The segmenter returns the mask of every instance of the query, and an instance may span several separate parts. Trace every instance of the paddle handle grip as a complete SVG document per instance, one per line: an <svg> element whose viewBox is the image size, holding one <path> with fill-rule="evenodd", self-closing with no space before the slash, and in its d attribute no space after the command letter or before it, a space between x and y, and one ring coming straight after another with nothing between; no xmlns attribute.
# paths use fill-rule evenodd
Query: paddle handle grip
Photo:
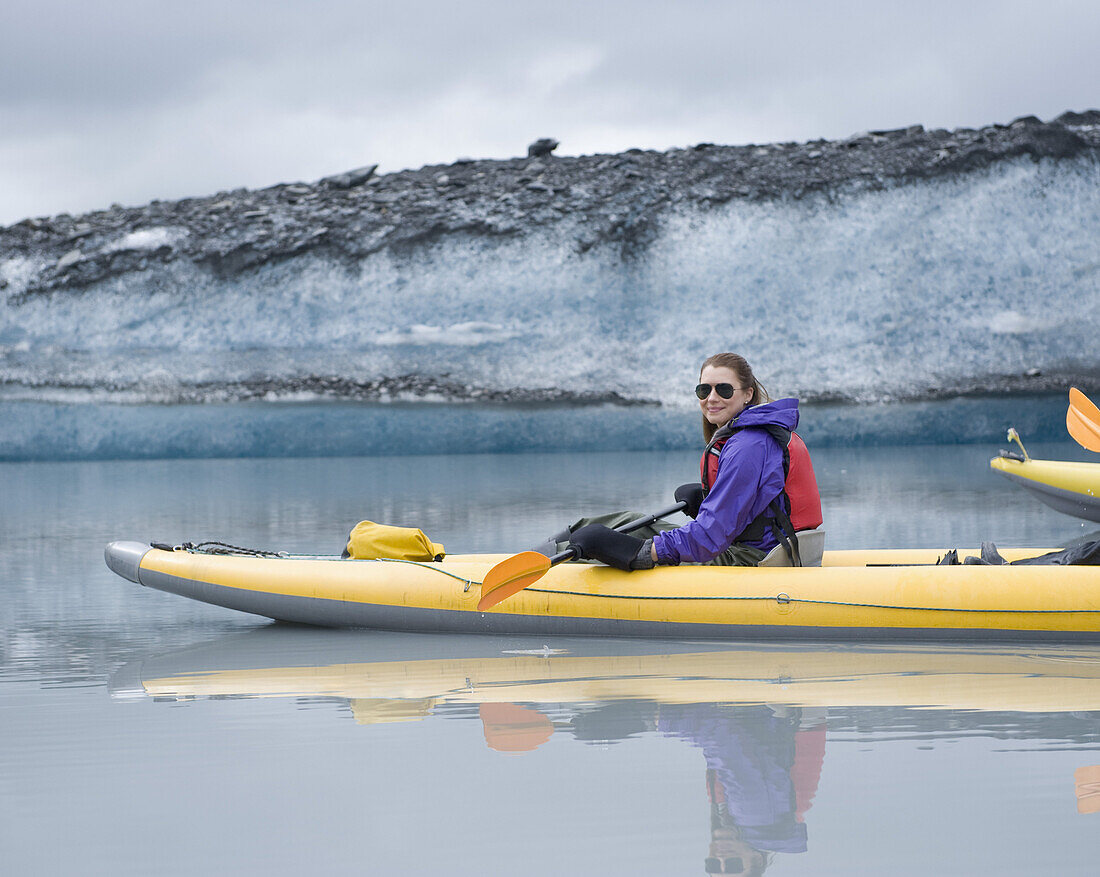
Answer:
<svg viewBox="0 0 1100 877"><path fill-rule="evenodd" d="M688 506L686 502L681 501L667 508L626 523L614 528L617 532L628 533L650 524L662 517L684 510ZM551 566L576 557L576 551L570 548L550 557Z"/></svg>

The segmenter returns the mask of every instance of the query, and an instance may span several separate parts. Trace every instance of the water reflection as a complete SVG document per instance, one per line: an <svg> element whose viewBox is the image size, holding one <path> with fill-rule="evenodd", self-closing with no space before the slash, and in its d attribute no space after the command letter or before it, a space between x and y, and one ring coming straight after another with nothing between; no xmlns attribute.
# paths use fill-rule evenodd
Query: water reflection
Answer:
<svg viewBox="0 0 1100 877"><path fill-rule="evenodd" d="M273 625L191 648L148 657L124 666L111 680L111 695L118 700L151 698L177 703L195 699L292 698L304 706L331 705L363 727L442 720L479 721L486 748L515 757L541 749L554 739L601 745L649 738L680 742L698 751L699 794L709 801L708 842L699 856L707 873L761 874L779 854L803 854L812 847L812 809L825 765L827 744L907 742L919 750L932 741L962 741L979 734L1037 749L1083 750L1076 775L1062 787L1068 801L1075 790L1080 814L1100 809L1100 767L1093 766L1100 738L1100 648L1051 646L1019 653L1009 649L807 647L557 639L545 642L511 638L430 636L322 631Z"/></svg>
<svg viewBox="0 0 1100 877"><path fill-rule="evenodd" d="M613 742L649 732L680 740L701 750L705 761L705 785L710 811L710 842L705 863L708 873L761 874L776 853L801 853L807 851L807 832L803 817L811 805L821 773L825 750L826 716L825 709L764 705L752 706L714 703L664 703L621 699L578 709L570 721L554 724L547 715L536 708L507 703L482 703L479 710L487 745L496 750L511 752L532 750L548 740L555 730L569 730L576 739L586 742Z"/></svg>
<svg viewBox="0 0 1100 877"><path fill-rule="evenodd" d="M803 818L816 793L825 754L827 718L825 709L767 705L750 706L719 703L645 703L621 701L601 705L574 718L572 732L581 740L613 740L648 730L685 742L701 750L706 763L705 782L710 811L710 841L705 865L707 873L761 874L777 853L804 853L807 849L807 829Z"/></svg>
<svg viewBox="0 0 1100 877"><path fill-rule="evenodd" d="M127 664L111 677L113 697L291 697L336 698L350 704L358 722L418 718L457 704L516 703L590 703L645 700L660 703L776 704L814 708L877 707L933 708L1016 713L1100 711L1100 647L1055 645L1016 649L1005 647L777 645L554 638L547 642L530 638L314 630L286 625L271 625Z"/></svg>

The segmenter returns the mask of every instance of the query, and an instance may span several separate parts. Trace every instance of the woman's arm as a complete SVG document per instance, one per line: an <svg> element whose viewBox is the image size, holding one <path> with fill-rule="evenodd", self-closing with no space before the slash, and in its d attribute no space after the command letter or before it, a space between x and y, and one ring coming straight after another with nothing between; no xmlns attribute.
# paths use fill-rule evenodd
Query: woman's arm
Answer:
<svg viewBox="0 0 1100 877"><path fill-rule="evenodd" d="M701 505L696 519L679 528L655 535L651 553L656 563L673 565L682 562L707 563L729 547L750 522L765 509L783 488L782 451L777 442L768 434L758 430L745 430L732 438L723 446L714 485Z"/></svg>

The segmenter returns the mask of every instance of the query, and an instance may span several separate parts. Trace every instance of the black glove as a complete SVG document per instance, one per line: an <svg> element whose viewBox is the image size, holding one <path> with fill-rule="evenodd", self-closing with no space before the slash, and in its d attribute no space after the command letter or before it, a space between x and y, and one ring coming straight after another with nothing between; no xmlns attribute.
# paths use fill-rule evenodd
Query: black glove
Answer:
<svg viewBox="0 0 1100 877"><path fill-rule="evenodd" d="M676 501L687 503L683 513L692 518L696 518L704 498L704 493L702 485L699 481L680 485L673 494Z"/></svg>
<svg viewBox="0 0 1100 877"><path fill-rule="evenodd" d="M646 541L611 529L601 524L589 524L572 533L570 540L570 548L574 550L580 559L594 559L621 570L649 568L641 565L647 559L652 567L650 556L639 562L639 554L647 545Z"/></svg>

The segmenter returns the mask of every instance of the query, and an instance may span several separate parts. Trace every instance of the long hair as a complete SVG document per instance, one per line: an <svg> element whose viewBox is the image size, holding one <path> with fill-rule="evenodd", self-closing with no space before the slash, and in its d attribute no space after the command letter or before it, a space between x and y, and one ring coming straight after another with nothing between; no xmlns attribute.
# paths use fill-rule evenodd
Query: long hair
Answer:
<svg viewBox="0 0 1100 877"><path fill-rule="evenodd" d="M753 394L746 407L751 407L760 403L772 401L762 384L756 379L748 362L740 355L726 352L713 355L707 358L700 367L700 376L706 367L711 366L730 369L736 374L742 387L753 389ZM710 423L704 415L702 419L704 441L707 445L719 427Z"/></svg>

